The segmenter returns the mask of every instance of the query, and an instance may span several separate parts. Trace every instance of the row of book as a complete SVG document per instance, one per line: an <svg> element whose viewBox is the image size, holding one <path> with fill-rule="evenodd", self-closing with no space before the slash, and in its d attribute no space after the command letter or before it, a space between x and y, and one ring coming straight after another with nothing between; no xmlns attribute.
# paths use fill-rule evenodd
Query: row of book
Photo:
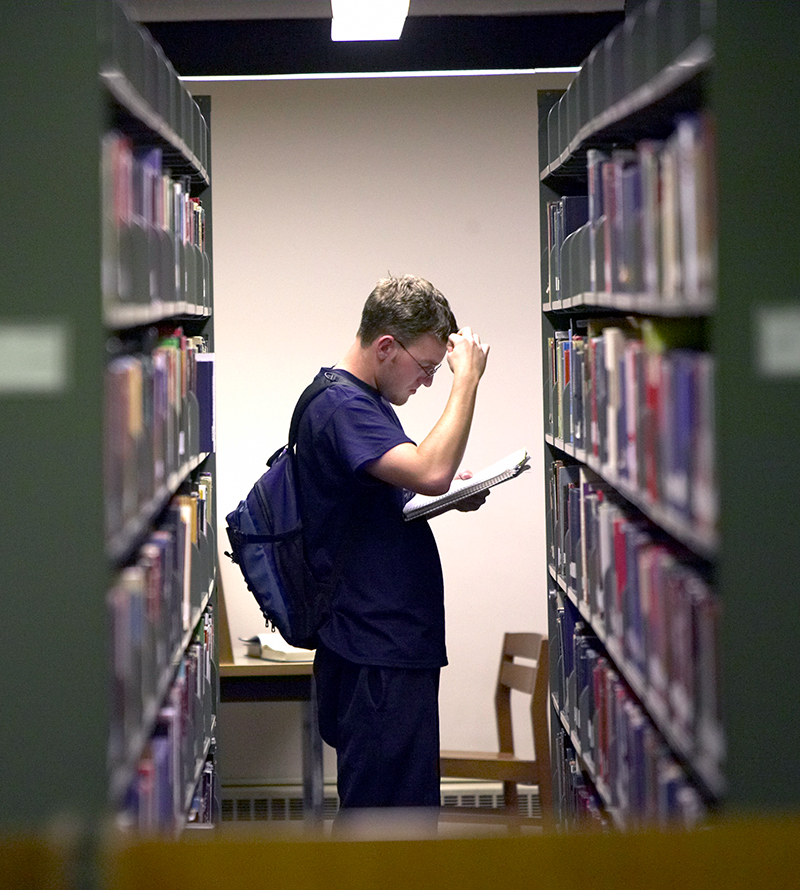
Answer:
<svg viewBox="0 0 800 890"><path fill-rule="evenodd" d="M210 310L212 300L212 283L210 262L206 247L206 215L201 200L190 193L190 184L185 178L177 178L167 166L162 149L151 145L136 147L130 137L119 131L108 131L102 142L103 221L102 281L105 309L113 324L115 310L128 306L192 306L194 313Z"/></svg>
<svg viewBox="0 0 800 890"><path fill-rule="evenodd" d="M122 805L117 813L117 824L123 828L134 828L142 832L179 830L188 822L211 821L212 809L211 805L214 783L214 760L208 757L213 743L214 721L213 704L217 679L213 660L214 642L214 626L210 613L206 612L178 667L174 681L158 713L153 733L146 744Z"/></svg>
<svg viewBox="0 0 800 890"><path fill-rule="evenodd" d="M550 111L542 126L544 130L542 166L557 165L562 156L593 133L619 120L650 101L652 95L662 94L668 89L676 89L707 66L712 54L710 39L714 23L714 0L646 0L630 11L626 11L625 19L594 47L566 91Z"/></svg>
<svg viewBox="0 0 800 890"><path fill-rule="evenodd" d="M197 180L207 180L209 163L209 129L198 105L183 85L172 64L146 28L130 20L122 0L101 4L98 26L101 53L100 68L101 78L122 108L150 129L152 138L160 140L172 156L171 163L181 163Z"/></svg>
<svg viewBox="0 0 800 890"><path fill-rule="evenodd" d="M587 153L587 195L568 195L547 204L548 218L547 278L542 296L547 308L561 308L588 303L648 311L708 311L713 304L716 274L715 128L709 112L679 116L673 133L665 140L642 140L634 148L617 148L607 152L590 148Z"/></svg>
<svg viewBox="0 0 800 890"><path fill-rule="evenodd" d="M139 525L143 516L150 519L177 487L185 469L203 455L213 452L215 444L214 393L214 354L206 352L208 342L202 337L187 337L182 328L147 331L140 351L119 354L109 361L105 375L105 438L106 532L109 543L126 538L126 531ZM121 351L131 345L116 344ZM118 548L109 546L113 556Z"/></svg>
<svg viewBox="0 0 800 890"><path fill-rule="evenodd" d="M677 545L617 496L616 492L586 467L557 460L551 465L548 485L551 561L555 578L573 600L660 725L683 754L707 765L703 770L718 773L724 753L718 692L719 681L718 648L720 605L707 576L706 566Z"/></svg>
<svg viewBox="0 0 800 890"><path fill-rule="evenodd" d="M718 516L718 499L715 460L714 411L714 360L711 354L696 348L668 348L663 326L676 326L677 322L664 319L662 327L652 319L631 321L590 320L585 327L556 332L548 341L548 434L583 457L608 480L637 492L642 502L663 506L709 538L714 537Z"/></svg>
<svg viewBox="0 0 800 890"><path fill-rule="evenodd" d="M190 828L199 827L207 827L219 824L221 806L220 791L220 780L214 756L214 747L212 742L211 756L204 762L201 777L195 788L194 794L186 818L186 827Z"/></svg>
<svg viewBox="0 0 800 890"><path fill-rule="evenodd" d="M113 688L109 759L114 768L123 769L140 747L144 736L148 735L156 712L171 681L176 661L187 641L186 636L195 625L208 597L215 575L214 565L216 545L212 517L212 477L203 473L183 491L172 498L162 514L157 528L150 533L129 564L120 570L108 594L109 625L112 631L111 653Z"/></svg>
<svg viewBox="0 0 800 890"><path fill-rule="evenodd" d="M554 807L559 823L569 830L582 830L594 828L605 830L611 827L611 822L603 801L591 781L585 773L565 726L559 725L554 733L555 744L553 760L553 785Z"/></svg>
<svg viewBox="0 0 800 890"><path fill-rule="evenodd" d="M551 634L552 694L563 724L606 809L624 826L681 824L689 826L697 824L707 813L706 801L687 771L675 756L646 710L630 688L603 646L569 600L560 601L557 591L549 594Z"/></svg>

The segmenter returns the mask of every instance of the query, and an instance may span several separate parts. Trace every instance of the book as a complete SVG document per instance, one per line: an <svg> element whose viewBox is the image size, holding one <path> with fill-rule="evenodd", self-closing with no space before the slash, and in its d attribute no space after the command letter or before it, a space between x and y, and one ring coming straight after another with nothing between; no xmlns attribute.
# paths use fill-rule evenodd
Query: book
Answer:
<svg viewBox="0 0 800 890"><path fill-rule="evenodd" d="M559 383L558 398L559 412L557 437L565 443L571 443L571 420L570 411L571 389L571 353L572 347L571 336L568 332L567 338L559 341L558 348L559 352L558 377Z"/></svg>
<svg viewBox="0 0 800 890"><path fill-rule="evenodd" d="M567 522L565 546L565 579L568 591L577 597L580 579L579 570L581 566L582 530L580 511L581 490L578 484L570 486L566 493L566 512Z"/></svg>
<svg viewBox="0 0 800 890"><path fill-rule="evenodd" d="M553 586L549 585L547 597L548 611L549 654L549 668L551 697L560 712L564 706L563 659L562 651L563 637L562 631L564 608L559 599L559 595Z"/></svg>
<svg viewBox="0 0 800 890"><path fill-rule="evenodd" d="M585 384L586 337L579 334L573 334L571 338L571 395L570 418L571 426L570 441L576 449L583 449L585 445L584 408Z"/></svg>
<svg viewBox="0 0 800 890"><path fill-rule="evenodd" d="M662 724L668 722L669 646L669 615L668 588L677 569L678 561L676 556L668 547L661 544L651 550L651 564L645 567L649 577L646 582L647 594L645 632L645 647L647 655L647 678L650 709Z"/></svg>
<svg viewBox="0 0 800 890"><path fill-rule="evenodd" d="M620 507L609 498L604 498L598 505L598 542L599 562L598 585L596 600L598 606L599 616L605 635L610 637L612 630L612 617L614 613L616 582L616 570L614 548L614 536L613 532L615 520L621 515Z"/></svg>
<svg viewBox="0 0 800 890"><path fill-rule="evenodd" d="M680 257L681 229L678 161L676 140L673 135L663 146L660 161L660 173L661 217L659 223L661 235L662 279L661 277L662 298L665 302L676 303L680 301L683 283Z"/></svg>
<svg viewBox="0 0 800 890"><path fill-rule="evenodd" d="M661 233L660 154L664 144L654 140L643 140L637 147L641 172L642 192L641 244L642 248L642 288L645 293L654 298L660 297L661 291L662 262L661 255Z"/></svg>
<svg viewBox="0 0 800 890"><path fill-rule="evenodd" d="M565 258L569 259L569 254L564 245L566 240L588 222L588 195L575 195L573 196L563 196L560 201L561 209L560 236L561 240L558 257L558 298L563 299L572 295L564 285L564 280L568 275L570 270L565 268Z"/></svg>
<svg viewBox="0 0 800 890"><path fill-rule="evenodd" d="M636 152L628 149L615 149L612 153L613 174L611 178L614 191L607 214L610 225L607 231L611 247L610 267L614 276L610 284L606 282L606 291L614 293L636 293L639 288L639 273L641 254L640 240L641 196L641 173ZM609 200L609 196L604 194L604 199Z"/></svg>
<svg viewBox="0 0 800 890"><path fill-rule="evenodd" d="M313 660L313 650L295 647L288 644L278 632L269 632L256 635L250 638L238 638L246 645L247 656L269 661L286 662L308 662Z"/></svg>
<svg viewBox="0 0 800 890"><path fill-rule="evenodd" d="M559 300L570 295L562 285L563 275L569 271L564 269L564 243L567 238L588 222L588 196L575 195L577 196L564 196L556 201L548 202L547 208L548 228L548 284L550 301Z"/></svg>
<svg viewBox="0 0 800 890"><path fill-rule="evenodd" d="M588 440L585 447L588 454L598 462L602 462L601 450L601 421L604 415L604 402L600 401L604 398L605 388L600 378L604 370L604 358L602 336L595 335L589 338L589 354L588 367L589 371L588 408L589 421L588 426Z"/></svg>
<svg viewBox="0 0 800 890"><path fill-rule="evenodd" d="M215 388L214 383L214 353L198 353L196 357L197 385L197 394L199 409L199 447L200 453L214 453L216 448Z"/></svg>
<svg viewBox="0 0 800 890"><path fill-rule="evenodd" d="M551 390L552 394L553 418L553 436L558 439L563 439L563 411L565 376L565 353L569 347L569 331L557 330L554 334L554 349Z"/></svg>
<svg viewBox="0 0 800 890"><path fill-rule="evenodd" d="M642 340L632 340L627 343L623 356L623 371L622 390L624 394L624 430L620 430L619 450L625 454L624 462L620 458L620 466L624 468L624 476L632 486L639 487L639 460L641 423L643 414L640 385L643 350Z"/></svg>
<svg viewBox="0 0 800 890"><path fill-rule="evenodd" d="M678 210L680 217L680 239L679 252L682 269L682 296L688 302L697 302L704 287L709 283L701 270L700 231L703 198L705 198L701 170L702 145L700 119L697 115L686 115L678 119L675 132L676 167L678 180Z"/></svg>
<svg viewBox="0 0 800 890"><path fill-rule="evenodd" d="M558 299L558 252L560 244L559 229L560 201L547 202L548 238L548 249L547 253L548 261L547 291L549 304Z"/></svg>
<svg viewBox="0 0 800 890"><path fill-rule="evenodd" d="M657 503L661 499L662 491L660 468L661 464L661 446L659 428L663 397L662 390L663 373L662 375L663 355L658 350L645 349L645 404L641 427L643 442L643 480L642 489L651 503Z"/></svg>
<svg viewBox="0 0 800 890"><path fill-rule="evenodd" d="M568 507L570 489L579 485L580 477L580 469L578 464L567 464L561 461L556 461L553 466L555 476L554 483L554 498L555 506L553 532L555 545L556 573L566 586L569 567L568 565L569 517Z"/></svg>
<svg viewBox="0 0 800 890"><path fill-rule="evenodd" d="M557 359L556 336L548 337L548 350L547 354L548 362L548 374L546 382L547 406L548 412L546 433L552 436L556 436L556 405L555 390L557 378Z"/></svg>
<svg viewBox="0 0 800 890"><path fill-rule="evenodd" d="M697 736L696 740L699 750L718 767L723 763L725 752L725 743L719 696L720 682L719 657L719 638L721 614L721 602L709 590L697 605L696 616L696 654L698 661L697 678Z"/></svg>
<svg viewBox="0 0 800 890"><path fill-rule="evenodd" d="M665 501L682 516L688 517L690 509L693 440L696 428L696 403L693 372L698 353L677 348L669 353L672 386L669 392L670 398L668 424L668 459L663 466Z"/></svg>
<svg viewBox="0 0 800 890"><path fill-rule="evenodd" d="M529 467L530 457L525 449L518 449L506 457L467 479L455 479L445 494L437 496L430 496L417 494L408 501L404 508L404 519L408 521L439 512L456 504L469 496L485 491L496 485L517 477Z"/></svg>
<svg viewBox="0 0 800 890"><path fill-rule="evenodd" d="M715 361L712 355L700 352L696 357L694 370L695 378L695 425L691 466L690 495L692 518L701 529L711 530L716 529L719 509L715 459L714 404L714 387Z"/></svg>
<svg viewBox="0 0 800 890"><path fill-rule="evenodd" d="M646 561L645 553L648 548L653 546L652 537L644 523L632 522L628 527L625 543L627 566L626 570L627 582L622 604L623 612L623 650L628 661L628 665L641 684L646 674L645 631L643 624L643 586L641 574L642 560Z"/></svg>
<svg viewBox="0 0 800 890"><path fill-rule="evenodd" d="M602 272L603 254L598 249L598 240L601 245L603 241L598 239L598 233L601 222L604 218L602 167L603 162L608 160L608 155L596 149L588 149L587 154L588 207L589 222L591 234L589 247L590 251L590 265L589 269L590 289L593 293L604 289Z"/></svg>
<svg viewBox="0 0 800 890"><path fill-rule="evenodd" d="M582 582L577 593L580 601L587 603L594 614L598 612L594 601L599 578L599 534L597 522L597 509L609 488L608 484L602 481L599 476L587 467L580 467L580 481L581 503L580 507L581 543L579 578Z"/></svg>
<svg viewBox="0 0 800 890"><path fill-rule="evenodd" d="M696 664L694 652L696 602L703 586L702 580L687 566L679 563L668 584L666 603L668 611L668 698L671 731L678 743L684 750L691 751L694 743L695 711L695 680Z"/></svg>
<svg viewBox="0 0 800 890"><path fill-rule="evenodd" d="M619 468L619 415L623 391L622 386L622 358L625 346L625 334L620 327L608 327L603 332L606 388L605 392L606 434L606 460L603 465L605 472L616 478Z"/></svg>

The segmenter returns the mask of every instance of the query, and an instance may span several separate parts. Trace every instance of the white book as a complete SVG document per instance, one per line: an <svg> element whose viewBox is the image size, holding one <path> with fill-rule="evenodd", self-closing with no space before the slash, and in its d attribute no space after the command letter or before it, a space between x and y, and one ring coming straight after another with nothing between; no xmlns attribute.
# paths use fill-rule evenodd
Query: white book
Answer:
<svg viewBox="0 0 800 890"><path fill-rule="evenodd" d="M606 432L607 440L607 462L603 469L615 478L618 472L619 456L619 415L622 399L621 388L624 384L622 373L621 364L626 342L625 334L620 328L611 327L604 329L603 334L605 348L604 353L607 378L607 400L605 408L607 416Z"/></svg>

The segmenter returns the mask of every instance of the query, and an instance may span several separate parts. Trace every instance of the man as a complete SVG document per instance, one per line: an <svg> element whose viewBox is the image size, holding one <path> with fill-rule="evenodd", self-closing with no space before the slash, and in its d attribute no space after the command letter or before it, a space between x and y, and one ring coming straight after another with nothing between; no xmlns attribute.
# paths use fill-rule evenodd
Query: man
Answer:
<svg viewBox="0 0 800 890"><path fill-rule="evenodd" d="M409 276L380 280L366 301L356 339L336 367L319 371L335 382L313 400L300 421L297 450L307 554L316 576L333 584L331 617L322 628L315 658L320 733L336 749L341 812L364 807L439 807L439 747L438 690L440 670L446 663L442 572L436 544L426 519L404 522L402 508L412 493L439 494L446 492L455 476L466 449L478 388L489 350L469 328L459 330L446 299L426 280ZM451 392L441 417L419 446L406 435L392 406L402 405L421 387L429 387L445 357L452 372ZM477 509L485 495L464 504L460 509Z"/></svg>

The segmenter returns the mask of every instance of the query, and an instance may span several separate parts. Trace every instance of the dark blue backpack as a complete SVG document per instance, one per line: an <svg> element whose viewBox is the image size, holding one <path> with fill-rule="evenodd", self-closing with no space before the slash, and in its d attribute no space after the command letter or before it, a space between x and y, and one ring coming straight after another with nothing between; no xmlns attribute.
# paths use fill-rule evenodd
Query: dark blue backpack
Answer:
<svg viewBox="0 0 800 890"><path fill-rule="evenodd" d="M336 577L323 584L317 580L308 565L305 554L295 451L300 418L312 400L331 384L345 381L333 372L327 372L312 382L302 394L293 412L288 444L276 452L267 462L269 467L236 509L226 516L227 530L232 552L227 554L239 567L269 626L276 628L290 645L302 648L316 648L317 633L329 614L331 593Z"/></svg>

